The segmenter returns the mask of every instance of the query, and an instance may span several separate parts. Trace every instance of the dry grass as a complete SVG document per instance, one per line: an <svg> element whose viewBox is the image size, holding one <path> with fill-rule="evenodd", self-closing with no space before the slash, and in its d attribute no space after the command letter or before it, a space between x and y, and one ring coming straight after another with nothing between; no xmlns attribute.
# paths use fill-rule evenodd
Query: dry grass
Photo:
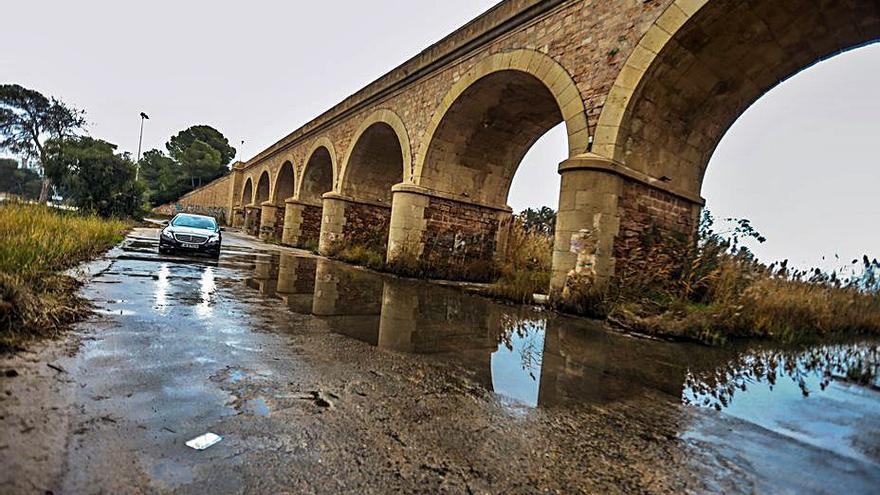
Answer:
<svg viewBox="0 0 880 495"><path fill-rule="evenodd" d="M60 211L41 206L13 203L0 205L0 347L12 347L34 337L53 335L64 325L83 315L87 309L76 294L76 282L60 272L96 256L121 240L128 225L124 222Z"/></svg>
<svg viewBox="0 0 880 495"><path fill-rule="evenodd" d="M490 291L492 295L520 303L531 303L535 293L546 294L549 287L551 272L553 240L552 236L542 232L527 229L520 217L514 217L509 232L508 241L499 266L500 276Z"/></svg>
<svg viewBox="0 0 880 495"><path fill-rule="evenodd" d="M711 343L721 342L732 337L756 337L792 340L803 337L847 332L880 333L880 288L877 283L878 263L865 258L853 271L860 274L846 279L817 270L791 271L786 263L767 265L758 262L750 252L741 246L737 237L728 238L713 232L711 216L706 215L696 245L687 246L691 242L666 239L642 251L635 251L625 263L618 280L598 306L598 311L617 323L641 332L689 338ZM749 228L745 236L760 238ZM675 252L688 254L683 257Z"/></svg>

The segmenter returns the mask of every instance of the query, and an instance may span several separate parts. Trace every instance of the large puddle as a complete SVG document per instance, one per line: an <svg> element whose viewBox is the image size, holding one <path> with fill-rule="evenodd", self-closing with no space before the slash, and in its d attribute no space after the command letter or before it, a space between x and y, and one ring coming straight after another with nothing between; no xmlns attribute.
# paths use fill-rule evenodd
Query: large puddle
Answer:
<svg viewBox="0 0 880 495"><path fill-rule="evenodd" d="M224 254L219 263L200 259L187 266L187 276L201 288L192 304L202 317L210 317L214 307L211 301L217 270L240 278L254 297L277 301L290 312L315 319L328 330L396 353L431 354L433 359L451 360L469 370L476 381L496 395L515 412L525 413L532 408L551 408L605 404L650 396L695 407L796 442L876 466L880 459L880 339L864 338L830 344L775 345L768 343L744 343L722 348L649 340L607 331L600 322L562 316L536 308L506 305L453 288L378 274L319 258L232 250ZM162 312L167 305L168 265L160 263L152 276L156 287L154 311ZM139 249L152 254L152 246L133 244L128 248L134 257ZM709 433L694 429L692 436L705 439Z"/></svg>
<svg viewBox="0 0 880 495"><path fill-rule="evenodd" d="M452 288L377 274L323 259L282 254L257 260L245 283L265 296L281 299L290 311L315 317L326 323L329 330L394 352L431 354L463 363L486 388L498 394L514 408L561 407L570 404L600 404L658 392L675 402L714 410L808 444L863 460L879 460L878 442L864 437L880 432L880 342L875 339L858 339L833 345L801 345L776 346L766 343L745 343L721 349L691 344L659 342L608 332L597 322L558 315L540 309L505 305Z"/></svg>

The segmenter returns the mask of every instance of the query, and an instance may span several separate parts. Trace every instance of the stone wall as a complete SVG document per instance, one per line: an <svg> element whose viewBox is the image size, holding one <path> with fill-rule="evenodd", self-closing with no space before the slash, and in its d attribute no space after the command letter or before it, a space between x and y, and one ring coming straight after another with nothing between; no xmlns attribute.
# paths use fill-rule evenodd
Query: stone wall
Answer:
<svg viewBox="0 0 880 495"><path fill-rule="evenodd" d="M491 260L495 255L497 247L496 243L499 226L499 210L430 196L424 212L426 224L422 236L422 259L432 265L444 265L452 259L471 261L484 260Z"/></svg>
<svg viewBox="0 0 880 495"><path fill-rule="evenodd" d="M385 253L388 240L388 236L391 213L391 207L349 202L345 205L343 232L344 243L348 245L359 245L371 248L381 253Z"/></svg>
<svg viewBox="0 0 880 495"><path fill-rule="evenodd" d="M186 194L173 203L169 203L153 208L154 213L170 216L181 212L213 216L222 224L230 224L231 220L229 211L230 189L232 182L232 175L226 175Z"/></svg>
<svg viewBox="0 0 880 495"><path fill-rule="evenodd" d="M261 224L262 211L260 207L248 209L246 216L246 220L245 224L247 233L253 236L259 236Z"/></svg>
<svg viewBox="0 0 880 495"><path fill-rule="evenodd" d="M619 231L614 244L614 253L618 272L626 269L625 263L636 256L644 256L653 243L662 243L670 249L686 247L691 242L696 231L700 211L700 207L691 202L655 188L630 180L624 180L618 203L620 222Z"/></svg>
<svg viewBox="0 0 880 495"><path fill-rule="evenodd" d="M319 206L307 205L303 205L302 214L302 222L300 226L300 232L297 246L301 247L312 244L316 246L320 237L322 214L323 209Z"/></svg>
<svg viewBox="0 0 880 495"><path fill-rule="evenodd" d="M274 228L272 234L272 240L275 242L280 242L282 238L284 228L284 224L285 208L282 206L275 209L275 219Z"/></svg>

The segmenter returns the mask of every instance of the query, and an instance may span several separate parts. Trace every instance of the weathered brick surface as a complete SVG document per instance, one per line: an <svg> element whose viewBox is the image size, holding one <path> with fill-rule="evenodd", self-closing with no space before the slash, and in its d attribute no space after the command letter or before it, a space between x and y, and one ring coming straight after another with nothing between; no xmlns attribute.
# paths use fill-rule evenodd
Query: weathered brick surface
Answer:
<svg viewBox="0 0 880 495"><path fill-rule="evenodd" d="M284 226L284 219L285 209L282 207L278 207L275 212L275 220L274 227L272 235L272 240L275 242L280 242L283 234Z"/></svg>
<svg viewBox="0 0 880 495"><path fill-rule="evenodd" d="M300 235L298 245L300 247L308 245L316 245L319 241L321 225L323 208L319 206L305 205L302 212L302 223L300 227Z"/></svg>
<svg viewBox="0 0 880 495"><path fill-rule="evenodd" d="M477 206L440 198L431 197L425 210L426 227L422 235L423 251L423 259L433 265L443 265L451 259L484 260L492 260L496 250L496 238L499 226L498 210Z"/></svg>
<svg viewBox="0 0 880 495"><path fill-rule="evenodd" d="M642 252L646 252L645 242L649 239L659 241L669 236L681 239L692 238L695 231L699 213L699 207L690 202L649 186L632 181L624 181L618 204L620 219L620 229L614 245L614 255L619 265L632 257L635 248L641 248Z"/></svg>
<svg viewBox="0 0 880 495"><path fill-rule="evenodd" d="M391 211L389 207L356 203L348 203L345 208L345 222L343 228L343 236L346 244L367 246L379 252L384 253L387 245Z"/></svg>
<svg viewBox="0 0 880 495"><path fill-rule="evenodd" d="M247 229L247 233L253 236L258 236L260 232L261 220L261 216L262 212L260 208L251 209L247 212L247 216L249 217L246 221Z"/></svg>

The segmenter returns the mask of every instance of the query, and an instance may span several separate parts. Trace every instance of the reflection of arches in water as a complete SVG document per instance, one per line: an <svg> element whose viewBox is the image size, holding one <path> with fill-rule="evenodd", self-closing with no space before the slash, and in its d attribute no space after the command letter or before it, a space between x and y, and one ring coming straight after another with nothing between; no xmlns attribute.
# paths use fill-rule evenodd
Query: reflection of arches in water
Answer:
<svg viewBox="0 0 880 495"><path fill-rule="evenodd" d="M245 280L246 285L258 291L265 296L274 296L276 288L278 264L277 258L273 257L258 257L255 261L253 275Z"/></svg>
<svg viewBox="0 0 880 495"><path fill-rule="evenodd" d="M626 400L647 394L654 396L658 392L676 402L680 396L688 366L689 351L699 347L685 344L670 344L632 338L606 330L601 322L559 316L548 319L545 336L539 405L564 402L605 403Z"/></svg>
<svg viewBox="0 0 880 495"><path fill-rule="evenodd" d="M312 313L330 326L330 330L373 345L378 344L379 324L382 301L383 279L376 274L346 267L342 264L318 258L316 267L315 286Z"/></svg>
<svg viewBox="0 0 880 495"><path fill-rule="evenodd" d="M282 253L279 258L278 277L276 287L276 293L287 305L290 310L300 314L310 314L313 308L317 262L317 258L295 256L288 253Z"/></svg>

